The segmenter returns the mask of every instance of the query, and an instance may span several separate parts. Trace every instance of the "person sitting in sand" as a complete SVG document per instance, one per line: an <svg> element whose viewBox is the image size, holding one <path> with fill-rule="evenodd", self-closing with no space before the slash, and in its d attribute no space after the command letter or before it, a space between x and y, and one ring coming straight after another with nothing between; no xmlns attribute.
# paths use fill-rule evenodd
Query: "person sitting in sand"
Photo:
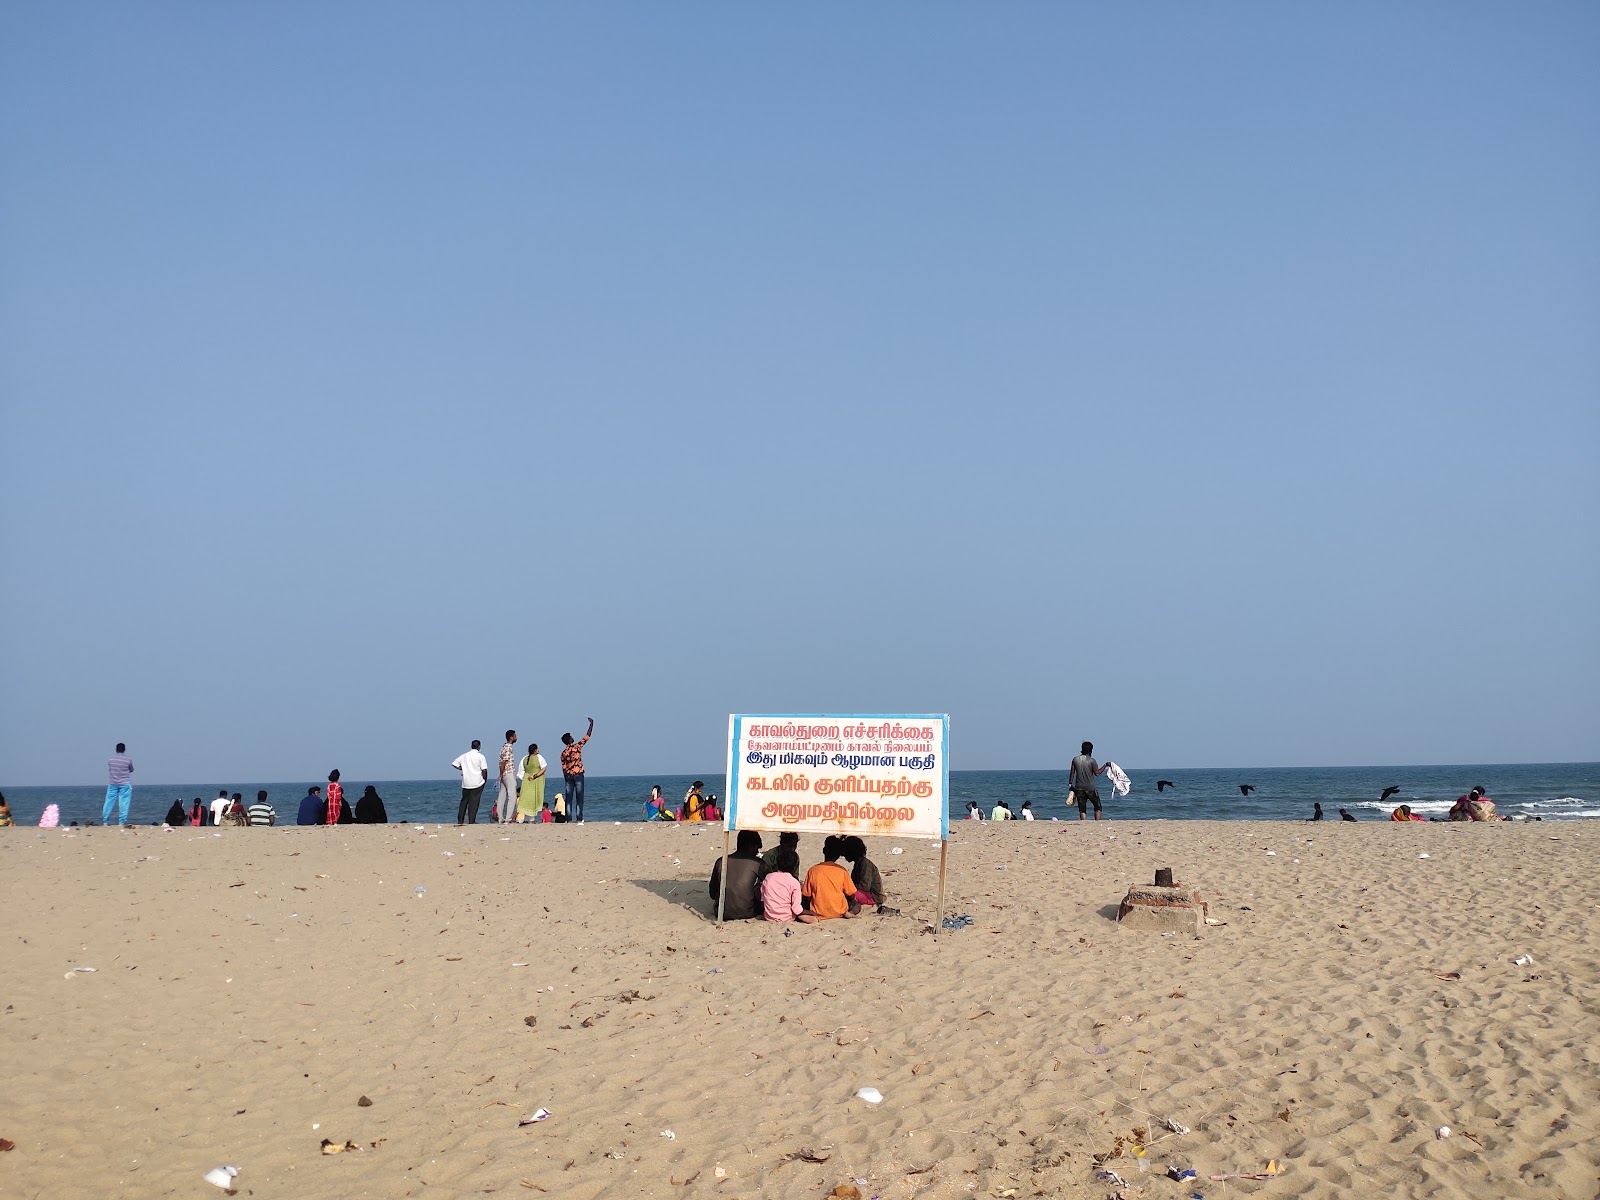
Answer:
<svg viewBox="0 0 1600 1200"><path fill-rule="evenodd" d="M966 819L970 821L983 821L984 817L981 809L977 801L972 800L967 803Z"/></svg>
<svg viewBox="0 0 1600 1200"><path fill-rule="evenodd" d="M1020 812L1020 819L1033 822L1036 818L1032 806L1031 800L1025 800L1022 804Z"/></svg>
<svg viewBox="0 0 1600 1200"><path fill-rule="evenodd" d="M8 803L3 794L0 794L0 827L11 827L15 825L15 821Z"/></svg>
<svg viewBox="0 0 1600 1200"><path fill-rule="evenodd" d="M553 823L553 813L550 806L550 801L547 799L544 803L540 812L534 820L538 823Z"/></svg>
<svg viewBox="0 0 1600 1200"><path fill-rule="evenodd" d="M1459 797L1447 814L1449 821L1491 821L1497 819L1493 801L1486 797L1484 788L1480 785L1475 787L1468 793Z"/></svg>
<svg viewBox="0 0 1600 1200"><path fill-rule="evenodd" d="M171 826L187 826L190 820L181 799L175 799L164 820L164 824Z"/></svg>
<svg viewBox="0 0 1600 1200"><path fill-rule="evenodd" d="M860 836L850 835L842 839L842 856L852 863L851 876L855 889L854 898L857 904L863 906L870 905L881 908L885 899L881 873L877 867L867 856L865 842Z"/></svg>
<svg viewBox="0 0 1600 1200"><path fill-rule="evenodd" d="M1014 819L1014 815L1011 810L1008 803L1004 800L999 800L991 811L989 820L994 821L1008 821Z"/></svg>
<svg viewBox="0 0 1600 1200"><path fill-rule="evenodd" d="M763 857L763 863L764 873L777 869L778 857L781 851L785 849L796 852L796 864L793 872L798 882L798 854L799 834L791 831L780 832L777 845L765 853Z"/></svg>
<svg viewBox="0 0 1600 1200"><path fill-rule="evenodd" d="M321 825L325 819L326 805L322 799L320 785L312 785L300 802L297 814L297 824L301 826Z"/></svg>
<svg viewBox="0 0 1600 1200"><path fill-rule="evenodd" d="M683 802L680 806L677 817L678 821L702 821L704 817L704 798L702 792L704 785L702 780L695 780L686 793Z"/></svg>
<svg viewBox="0 0 1600 1200"><path fill-rule="evenodd" d="M1496 812L1494 802L1486 794L1486 789L1480 784L1472 789L1468 806L1469 817L1473 821L1494 821L1499 819Z"/></svg>
<svg viewBox="0 0 1600 1200"><path fill-rule="evenodd" d="M235 797L230 799L229 805L224 813L220 824L231 827L247 827L249 823L248 817L244 809L241 798Z"/></svg>
<svg viewBox="0 0 1600 1200"><path fill-rule="evenodd" d="M1426 822L1426 818L1420 815L1414 814L1408 804L1401 804L1391 812L1391 822Z"/></svg>
<svg viewBox="0 0 1600 1200"><path fill-rule="evenodd" d="M708 822L720 822L724 818L716 795L713 794L707 797L703 813L703 819Z"/></svg>
<svg viewBox="0 0 1600 1200"><path fill-rule="evenodd" d="M767 854L776 861L761 880L760 895L765 919L774 922L798 921L805 923L814 923L820 918L804 910L802 886L798 877L799 859L795 848L780 844ZM784 833L783 837L796 836Z"/></svg>
<svg viewBox="0 0 1600 1200"><path fill-rule="evenodd" d="M857 916L860 907L854 899L855 885L849 874L837 861L843 854L842 837L831 835L825 839L823 850L824 861L815 865L807 872L802 888L802 895L808 906L808 910L820 920Z"/></svg>
<svg viewBox="0 0 1600 1200"><path fill-rule="evenodd" d="M567 823L567 812L564 792L558 792L554 795L551 807L552 823Z"/></svg>
<svg viewBox="0 0 1600 1200"><path fill-rule="evenodd" d="M355 806L355 822L367 824L388 824L388 817L385 804L373 785L368 784Z"/></svg>
<svg viewBox="0 0 1600 1200"><path fill-rule="evenodd" d="M727 887L723 907L723 917L727 920L743 920L761 917L764 911L759 890L762 866L761 854L762 840L760 834L753 830L740 830L737 835L736 851L727 859ZM713 905L717 902L722 885L723 859L718 857L711 872L709 890Z"/></svg>
<svg viewBox="0 0 1600 1200"><path fill-rule="evenodd" d="M652 785L650 797L644 804L644 820L649 821L675 821L675 816L667 809L661 785Z"/></svg>

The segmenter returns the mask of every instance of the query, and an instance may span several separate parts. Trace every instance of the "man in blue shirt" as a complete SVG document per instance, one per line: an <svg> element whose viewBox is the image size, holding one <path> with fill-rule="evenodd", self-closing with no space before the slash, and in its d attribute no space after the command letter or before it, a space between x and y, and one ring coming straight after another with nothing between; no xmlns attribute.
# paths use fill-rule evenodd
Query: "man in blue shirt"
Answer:
<svg viewBox="0 0 1600 1200"><path fill-rule="evenodd" d="M297 816L297 824L303 826L317 825L322 823L325 818L325 813L319 785L312 785L300 803Z"/></svg>

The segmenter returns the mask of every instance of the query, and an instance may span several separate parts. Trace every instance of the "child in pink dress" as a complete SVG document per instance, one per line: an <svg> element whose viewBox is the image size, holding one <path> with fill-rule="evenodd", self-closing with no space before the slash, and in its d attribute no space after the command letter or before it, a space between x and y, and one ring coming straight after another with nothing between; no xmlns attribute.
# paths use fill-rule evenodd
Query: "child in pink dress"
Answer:
<svg viewBox="0 0 1600 1200"><path fill-rule="evenodd" d="M779 847L773 868L763 879L760 886L760 895L766 920L776 922L799 921L813 924L817 918L803 910L801 886L798 876L799 861L797 852L793 848Z"/></svg>

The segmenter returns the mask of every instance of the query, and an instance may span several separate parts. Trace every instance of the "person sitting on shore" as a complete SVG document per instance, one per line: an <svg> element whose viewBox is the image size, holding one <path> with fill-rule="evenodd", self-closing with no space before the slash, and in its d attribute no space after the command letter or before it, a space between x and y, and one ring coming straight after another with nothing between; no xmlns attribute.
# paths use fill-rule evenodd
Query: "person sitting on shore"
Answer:
<svg viewBox="0 0 1600 1200"><path fill-rule="evenodd" d="M780 832L777 845L765 853L763 857L764 873L777 869L778 859L780 852L785 849L795 852L796 856L795 868L791 873L795 875L798 883L798 854L799 834L791 831Z"/></svg>
<svg viewBox="0 0 1600 1200"><path fill-rule="evenodd" d="M565 796L563 792L558 791L554 796L551 805L552 823L566 823L568 819Z"/></svg>
<svg viewBox="0 0 1600 1200"><path fill-rule="evenodd" d="M1400 804L1391 814L1391 822L1426 822L1426 818L1420 815L1414 814L1408 804Z"/></svg>
<svg viewBox="0 0 1600 1200"><path fill-rule="evenodd" d="M230 803L224 814L220 824L231 827L246 827L250 824L240 797L230 798Z"/></svg>
<svg viewBox="0 0 1600 1200"><path fill-rule="evenodd" d="M258 791L255 803L246 810L251 826L276 826L277 813L268 800L268 792L264 789Z"/></svg>
<svg viewBox="0 0 1600 1200"><path fill-rule="evenodd" d="M1485 788L1480 785L1472 789L1468 806L1469 817L1473 821L1494 821L1499 819L1496 813L1494 802L1486 794Z"/></svg>
<svg viewBox="0 0 1600 1200"><path fill-rule="evenodd" d="M675 821L675 817L666 807L661 785L652 785L650 797L644 804L644 820L649 821Z"/></svg>
<svg viewBox="0 0 1600 1200"><path fill-rule="evenodd" d="M0 827L12 827L16 824L8 803L3 794L0 794Z"/></svg>
<svg viewBox="0 0 1600 1200"><path fill-rule="evenodd" d="M736 850L727 860L727 888L722 911L725 920L743 920L761 917L764 911L759 889L762 865L761 854L762 840L758 831L741 829L737 836ZM719 855L711 872L709 890L713 905L718 901L722 886L723 860Z"/></svg>
<svg viewBox="0 0 1600 1200"><path fill-rule="evenodd" d="M355 808L355 822L367 824L388 824L388 817L384 803L374 786L369 784L357 802Z"/></svg>
<svg viewBox="0 0 1600 1200"><path fill-rule="evenodd" d="M703 820L710 822L720 822L723 818L723 814L718 802L718 798L713 794L707 797L703 813Z"/></svg>
<svg viewBox="0 0 1600 1200"><path fill-rule="evenodd" d="M774 922L798 921L805 923L815 923L819 918L804 910L801 884L798 877L799 859L795 848L781 844L768 852L767 859L774 859L774 864L763 877L760 886L760 895L765 919ZM781 837L797 836L784 833Z"/></svg>
<svg viewBox="0 0 1600 1200"><path fill-rule="evenodd" d="M966 820L983 822L984 818L978 802L974 800L970 800L967 804Z"/></svg>
<svg viewBox="0 0 1600 1200"><path fill-rule="evenodd" d="M1020 819L1033 822L1036 818L1032 806L1031 800L1025 800L1022 804L1020 814Z"/></svg>
<svg viewBox="0 0 1600 1200"><path fill-rule="evenodd" d="M320 785L312 785L300 802L297 814L297 825L308 826L322 824L325 818L326 807L322 799Z"/></svg>
<svg viewBox="0 0 1600 1200"><path fill-rule="evenodd" d="M553 823L554 817L551 808L551 802L547 799L544 803L539 813L535 819L536 823Z"/></svg>
<svg viewBox="0 0 1600 1200"><path fill-rule="evenodd" d="M704 812L703 781L696 779L686 793L677 815L678 821L703 821Z"/></svg>
<svg viewBox="0 0 1600 1200"><path fill-rule="evenodd" d="M855 885L849 874L837 861L843 854L842 837L831 835L825 839L823 850L824 861L815 865L807 872L802 888L802 895L812 913L820 920L857 916L860 907L854 899Z"/></svg>
<svg viewBox="0 0 1600 1200"><path fill-rule="evenodd" d="M842 839L843 857L852 863L851 876L855 889L854 898L858 905L880 907L884 904L885 896L881 873L878 868L867 856L865 842L860 836L850 835Z"/></svg>
<svg viewBox="0 0 1600 1200"><path fill-rule="evenodd" d="M189 822L189 817L180 799L175 799L164 820L164 824L171 826L187 826Z"/></svg>
<svg viewBox="0 0 1600 1200"><path fill-rule="evenodd" d="M1010 809L1009 804L1004 800L999 800L990 812L990 821L1008 821L1014 819L1014 815Z"/></svg>

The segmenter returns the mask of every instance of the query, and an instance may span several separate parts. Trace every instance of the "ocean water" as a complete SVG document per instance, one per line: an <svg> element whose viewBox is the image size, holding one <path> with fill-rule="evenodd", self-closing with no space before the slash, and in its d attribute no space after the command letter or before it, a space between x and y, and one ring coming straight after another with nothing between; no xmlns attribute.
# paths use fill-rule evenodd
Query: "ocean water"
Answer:
<svg viewBox="0 0 1600 1200"><path fill-rule="evenodd" d="M1550 820L1600 817L1600 763L1378 767L1181 769L1155 770L1126 767L1133 785L1128 797L1116 797L1104 777L1100 787L1106 819L1300 820L1311 816L1313 801L1322 803L1326 818L1336 820L1341 806L1362 820L1384 820L1395 805L1406 802L1422 816L1442 816L1458 796L1481 783L1504 816ZM1029 799L1040 819L1077 817L1065 809L1066 769L1044 771L951 771L951 821L962 819L968 800L976 800L987 814L998 800L1007 799L1015 812ZM298 803L311 783L223 780L197 784L135 785L130 820L143 825L160 822L174 798L210 800L223 785L252 801L258 788L266 788L282 823L293 823ZM459 794L458 780L374 781L347 779L346 797L356 798L371 781L384 798L391 821L454 822ZM589 776L586 785L586 814L590 822L639 820L651 785L657 783L675 806L694 776ZM19 824L34 825L47 804L59 805L62 824L100 822L104 799L104 787L2 787ZM721 769L700 774L710 792L722 792ZM478 819L487 821L495 790L487 787ZM1386 801L1378 800L1383 788L1393 785L1401 790ZM1175 786L1158 795L1158 779L1170 780ZM1245 797L1237 785L1252 784L1256 790Z"/></svg>

